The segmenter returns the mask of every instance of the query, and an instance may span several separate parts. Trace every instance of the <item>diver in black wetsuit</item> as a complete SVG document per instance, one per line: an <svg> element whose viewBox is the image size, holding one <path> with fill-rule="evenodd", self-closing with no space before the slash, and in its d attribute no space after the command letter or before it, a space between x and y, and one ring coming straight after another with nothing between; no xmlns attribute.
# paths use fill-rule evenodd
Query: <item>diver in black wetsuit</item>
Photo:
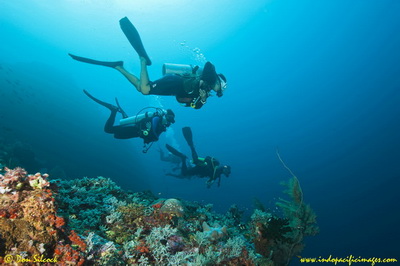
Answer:
<svg viewBox="0 0 400 266"><path fill-rule="evenodd" d="M174 148L167 144L166 143L166 148L173 154L181 158L182 161L181 176L173 175L179 178L191 178L192 176L207 177L209 178L206 183L208 188L218 179L218 186L220 186L221 176L223 173L228 178L231 172L231 167L227 165L221 165L219 161L216 158L208 156L204 158L198 157L197 153L194 146L192 139L192 132L190 127L184 127L182 130L185 138L187 142L191 149L194 167L188 167L186 163L186 156Z"/></svg>
<svg viewBox="0 0 400 266"><path fill-rule="evenodd" d="M141 67L140 78L128 72L123 66L123 61L110 62L100 61L69 54L74 59L82 62L114 68L124 75L135 87L140 92L145 95L163 95L176 96L177 101L183 104L187 107L191 107L197 109L201 108L206 102L212 91L216 92L218 97L222 96L227 84L225 76L221 74L216 73L214 65L209 62L206 63L200 76L196 73L200 67L193 67L192 73L181 74L168 74L161 78L155 81L150 81L147 70L147 66L151 65L151 61L144 48L139 33L126 16L120 20L121 28L131 44L140 57Z"/></svg>
<svg viewBox="0 0 400 266"><path fill-rule="evenodd" d="M147 144L157 141L161 133L165 131L174 121L175 116L172 110L164 110L159 108L154 112L147 112L144 114L138 115L134 117L130 117L122 110L117 100L117 106L101 101L94 97L85 90L84 91L85 94L94 101L108 108L111 112L110 116L106 122L104 129L105 133L114 134L114 138L119 139L127 139L141 137L146 145ZM116 126L114 125L117 112L121 113L124 119Z"/></svg>

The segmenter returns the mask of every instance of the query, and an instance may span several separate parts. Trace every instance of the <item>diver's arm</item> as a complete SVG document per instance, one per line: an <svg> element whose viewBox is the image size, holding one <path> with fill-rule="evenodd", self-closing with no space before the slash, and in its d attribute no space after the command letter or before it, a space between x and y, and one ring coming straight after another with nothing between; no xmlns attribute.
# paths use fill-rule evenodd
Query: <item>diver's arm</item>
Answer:
<svg viewBox="0 0 400 266"><path fill-rule="evenodd" d="M206 82L202 80L199 81L198 90L198 97L194 98L192 102L190 103L190 107L194 108L195 109L200 109L207 101L208 96L209 98L209 89Z"/></svg>
<svg viewBox="0 0 400 266"><path fill-rule="evenodd" d="M206 103L201 102L200 98L196 98L195 101L189 104L187 104L187 107L191 107L195 109L199 109Z"/></svg>
<svg viewBox="0 0 400 266"><path fill-rule="evenodd" d="M202 80L200 80L199 85L199 95L200 101L204 104L206 101L209 95L209 90L206 88L208 87L204 81Z"/></svg>
<svg viewBox="0 0 400 266"><path fill-rule="evenodd" d="M152 132L154 136L158 141L160 134L166 130L162 123L162 117L158 116L154 116L151 120L151 124Z"/></svg>
<svg viewBox="0 0 400 266"><path fill-rule="evenodd" d="M203 100L201 96L199 96L191 100L192 101L188 103L187 102L186 107L191 107L195 109L200 109L206 102L206 100ZM199 94L201 90L202 91L201 89L199 92Z"/></svg>

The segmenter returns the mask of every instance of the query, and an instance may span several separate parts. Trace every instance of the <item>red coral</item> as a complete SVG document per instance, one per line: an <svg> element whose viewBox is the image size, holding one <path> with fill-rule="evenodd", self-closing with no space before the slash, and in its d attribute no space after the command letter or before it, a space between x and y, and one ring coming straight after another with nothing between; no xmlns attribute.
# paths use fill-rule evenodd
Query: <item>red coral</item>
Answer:
<svg viewBox="0 0 400 266"><path fill-rule="evenodd" d="M163 204L162 203L158 203L151 206L156 209L160 209L161 208Z"/></svg>
<svg viewBox="0 0 400 266"><path fill-rule="evenodd" d="M60 247L57 247L54 252L54 254L59 255L59 256L63 254L63 252Z"/></svg>
<svg viewBox="0 0 400 266"><path fill-rule="evenodd" d="M58 265L83 265L83 264L85 260L84 259L79 252L75 250L69 245L62 245L58 244L54 252L56 255L60 256L59 260Z"/></svg>
<svg viewBox="0 0 400 266"><path fill-rule="evenodd" d="M55 224L56 228L60 229L64 224L65 226L65 222L64 218L60 217L57 216L55 222Z"/></svg>
<svg viewBox="0 0 400 266"><path fill-rule="evenodd" d="M149 248L145 246L137 246L136 250L137 250L141 253L149 253Z"/></svg>
<svg viewBox="0 0 400 266"><path fill-rule="evenodd" d="M8 215L7 210L3 209L0 209L0 217L5 218L7 218Z"/></svg>
<svg viewBox="0 0 400 266"><path fill-rule="evenodd" d="M50 225L53 225L55 222L56 216L53 214L51 214L47 216L47 220L48 220Z"/></svg>
<svg viewBox="0 0 400 266"><path fill-rule="evenodd" d="M86 243L83 241L82 240L77 234L74 230L72 230L70 235L68 236L72 243L76 245L83 251L85 251L86 247Z"/></svg>
<svg viewBox="0 0 400 266"><path fill-rule="evenodd" d="M136 248L136 250L140 252L141 253L149 253L150 251L148 247L146 245L145 241L141 240L139 245Z"/></svg>
<svg viewBox="0 0 400 266"><path fill-rule="evenodd" d="M18 218L18 215L16 213L12 213L12 215L11 213L9 217L10 219L14 219Z"/></svg>
<svg viewBox="0 0 400 266"><path fill-rule="evenodd" d="M9 207L8 212L8 218L13 219L19 218L20 214L19 216L19 212L16 206L15 205L11 205L13 206Z"/></svg>

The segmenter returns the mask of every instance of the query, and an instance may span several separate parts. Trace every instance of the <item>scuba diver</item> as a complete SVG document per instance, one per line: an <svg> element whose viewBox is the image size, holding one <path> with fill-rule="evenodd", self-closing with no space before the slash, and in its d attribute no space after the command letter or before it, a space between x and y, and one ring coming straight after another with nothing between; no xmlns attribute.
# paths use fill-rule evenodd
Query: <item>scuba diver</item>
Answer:
<svg viewBox="0 0 400 266"><path fill-rule="evenodd" d="M93 96L85 90L83 90L88 97L97 103L109 109L111 112L110 116L106 122L104 127L104 131L110 134L114 134L114 138L119 139L127 139L141 137L144 141L144 147L143 152L146 153L153 143L158 140L161 133L165 131L173 123L175 123L175 115L172 110L169 109L165 110L157 107L155 112L145 112L144 114L140 114L143 109L135 116L129 117L120 106L117 99L116 100L117 106L101 101ZM116 116L119 111L124 119L121 119L119 125L114 125Z"/></svg>
<svg viewBox="0 0 400 266"><path fill-rule="evenodd" d="M214 65L209 62L205 64L203 70L198 66L171 64L164 64L163 69L163 77L155 81L150 81L147 69L152 63L143 46L139 33L126 16L120 20L120 27L131 44L138 54L140 59L141 69L140 76L138 77L128 72L123 65L123 61L108 62L95 60L70 54L73 59L82 62L114 68L127 78L130 83L134 85L137 90L144 95L154 95L175 96L178 102L182 104L186 107L191 107L199 110L206 102L212 91L215 91L218 97L223 96L223 93L227 86L226 77L222 74L217 74Z"/></svg>
<svg viewBox="0 0 400 266"><path fill-rule="evenodd" d="M221 178L222 173L228 178L231 172L231 167L227 165L221 165L219 161L216 158L208 156L204 158L198 157L197 153L194 146L193 141L192 132L190 127L183 127L182 130L184 136L191 150L192 154L192 163L195 165L192 167L188 167L186 163L187 156L177 150L170 145L166 144L166 149L177 157L181 158L182 162L181 175L171 175L180 178L191 178L192 176L207 177L209 178L206 183L208 189L218 178L218 187L220 186Z"/></svg>

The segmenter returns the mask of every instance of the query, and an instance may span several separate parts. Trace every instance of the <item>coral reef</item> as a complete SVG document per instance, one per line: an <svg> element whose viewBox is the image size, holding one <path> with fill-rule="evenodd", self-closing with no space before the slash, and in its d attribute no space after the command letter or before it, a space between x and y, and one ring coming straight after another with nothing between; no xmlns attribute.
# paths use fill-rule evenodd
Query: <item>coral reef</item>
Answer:
<svg viewBox="0 0 400 266"><path fill-rule="evenodd" d="M315 216L299 195L299 186L295 183L290 183L292 201L281 200L278 204L283 210L285 217L278 217L257 208L247 223L242 222L243 212L236 205L232 206L226 214L219 214L212 211L212 204L204 205L179 199L159 199L149 192L126 192L109 179L104 177L69 180L49 180L47 175L38 174L29 175L21 168L10 169L6 168L0 176L0 263L8 256L22 258L29 264L35 264L34 258L41 256L41 262L55 262L59 265L81 264L108 265L286 265L291 257L299 253L303 246L302 241L304 236L311 235L316 231Z"/></svg>
<svg viewBox="0 0 400 266"><path fill-rule="evenodd" d="M79 236L65 228L65 222L63 218L57 215L55 201L51 188L46 175L37 174L33 175L28 175L24 169L20 168L10 169L4 167L4 174L0 174L0 262L3 262L3 257L6 255L25 260L24 262L30 262L30 260L38 262L53 262L62 261L66 263L76 264L81 265L85 260L83 254L85 246ZM74 243L79 246L74 248ZM46 257L47 261L42 260Z"/></svg>

